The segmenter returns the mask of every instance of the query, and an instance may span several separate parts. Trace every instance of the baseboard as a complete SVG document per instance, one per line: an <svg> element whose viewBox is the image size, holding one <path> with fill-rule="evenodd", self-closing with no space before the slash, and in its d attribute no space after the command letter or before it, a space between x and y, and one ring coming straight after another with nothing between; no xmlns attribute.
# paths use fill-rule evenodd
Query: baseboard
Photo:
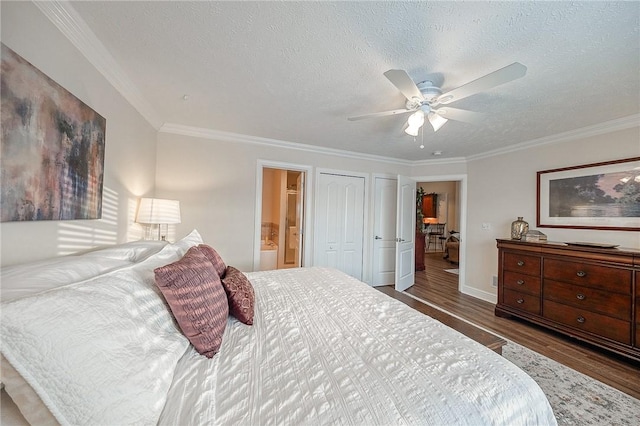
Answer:
<svg viewBox="0 0 640 426"><path fill-rule="evenodd" d="M497 295L495 294L484 291L471 287L463 285L459 290L463 293L475 297L493 304L497 304Z"/></svg>

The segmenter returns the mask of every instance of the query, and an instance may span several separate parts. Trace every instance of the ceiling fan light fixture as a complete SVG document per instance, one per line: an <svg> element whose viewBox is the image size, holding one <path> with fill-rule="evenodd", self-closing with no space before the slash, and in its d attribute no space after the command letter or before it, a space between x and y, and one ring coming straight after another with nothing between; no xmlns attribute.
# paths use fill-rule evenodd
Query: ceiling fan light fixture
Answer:
<svg viewBox="0 0 640 426"><path fill-rule="evenodd" d="M405 134L406 133L411 136L416 137L417 137L419 132L420 126L416 127L412 126L408 126L405 130Z"/></svg>
<svg viewBox="0 0 640 426"><path fill-rule="evenodd" d="M435 113L430 113L428 116L429 121L431 124L434 130L434 132L437 132L443 125L447 123L448 119L445 118Z"/></svg>
<svg viewBox="0 0 640 426"><path fill-rule="evenodd" d="M425 113L421 110L416 111L416 112L409 116L407 123L409 127L412 127L419 128L424 124L425 118Z"/></svg>

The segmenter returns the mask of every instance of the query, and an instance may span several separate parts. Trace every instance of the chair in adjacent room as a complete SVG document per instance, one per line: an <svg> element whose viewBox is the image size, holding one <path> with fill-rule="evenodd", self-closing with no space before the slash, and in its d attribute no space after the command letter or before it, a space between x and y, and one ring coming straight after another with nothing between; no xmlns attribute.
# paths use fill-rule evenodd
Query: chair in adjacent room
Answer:
<svg viewBox="0 0 640 426"><path fill-rule="evenodd" d="M444 249L444 239L445 241L444 235L445 223L436 223L434 224L430 224L428 228L426 236L427 238L427 242L426 251L429 251L429 248L432 242L435 246L436 251L438 247L439 242L443 251Z"/></svg>

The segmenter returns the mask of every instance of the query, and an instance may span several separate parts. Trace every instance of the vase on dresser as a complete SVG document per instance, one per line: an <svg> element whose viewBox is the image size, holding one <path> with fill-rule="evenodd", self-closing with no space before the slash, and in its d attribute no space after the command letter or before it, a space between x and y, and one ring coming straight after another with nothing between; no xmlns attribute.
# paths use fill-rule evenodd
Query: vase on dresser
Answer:
<svg viewBox="0 0 640 426"><path fill-rule="evenodd" d="M512 222L511 227L511 239L517 240L521 240L523 235L527 233L529 229L529 224L523 220L523 217L518 217L516 221Z"/></svg>

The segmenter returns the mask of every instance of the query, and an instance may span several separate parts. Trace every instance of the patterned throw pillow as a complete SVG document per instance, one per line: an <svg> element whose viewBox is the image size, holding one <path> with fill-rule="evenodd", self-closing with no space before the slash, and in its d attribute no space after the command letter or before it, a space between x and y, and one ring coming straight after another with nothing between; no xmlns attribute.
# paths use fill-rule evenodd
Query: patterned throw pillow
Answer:
<svg viewBox="0 0 640 426"><path fill-rule="evenodd" d="M191 247L180 260L154 270L156 283L164 296L183 333L194 346L199 353L210 358L218 351L222 343L222 338L226 325L229 311L227 298L219 277L210 260L196 247Z"/></svg>
<svg viewBox="0 0 640 426"><path fill-rule="evenodd" d="M208 258L213 265L219 277L223 278L225 274L226 266L220 255L218 254L216 250L209 246L205 244L201 244L197 246L200 251Z"/></svg>
<svg viewBox="0 0 640 426"><path fill-rule="evenodd" d="M226 273L222 281L222 283L229 301L229 312L240 321L248 325L253 325L255 298L254 289L246 276L236 268L230 266L226 269Z"/></svg>

